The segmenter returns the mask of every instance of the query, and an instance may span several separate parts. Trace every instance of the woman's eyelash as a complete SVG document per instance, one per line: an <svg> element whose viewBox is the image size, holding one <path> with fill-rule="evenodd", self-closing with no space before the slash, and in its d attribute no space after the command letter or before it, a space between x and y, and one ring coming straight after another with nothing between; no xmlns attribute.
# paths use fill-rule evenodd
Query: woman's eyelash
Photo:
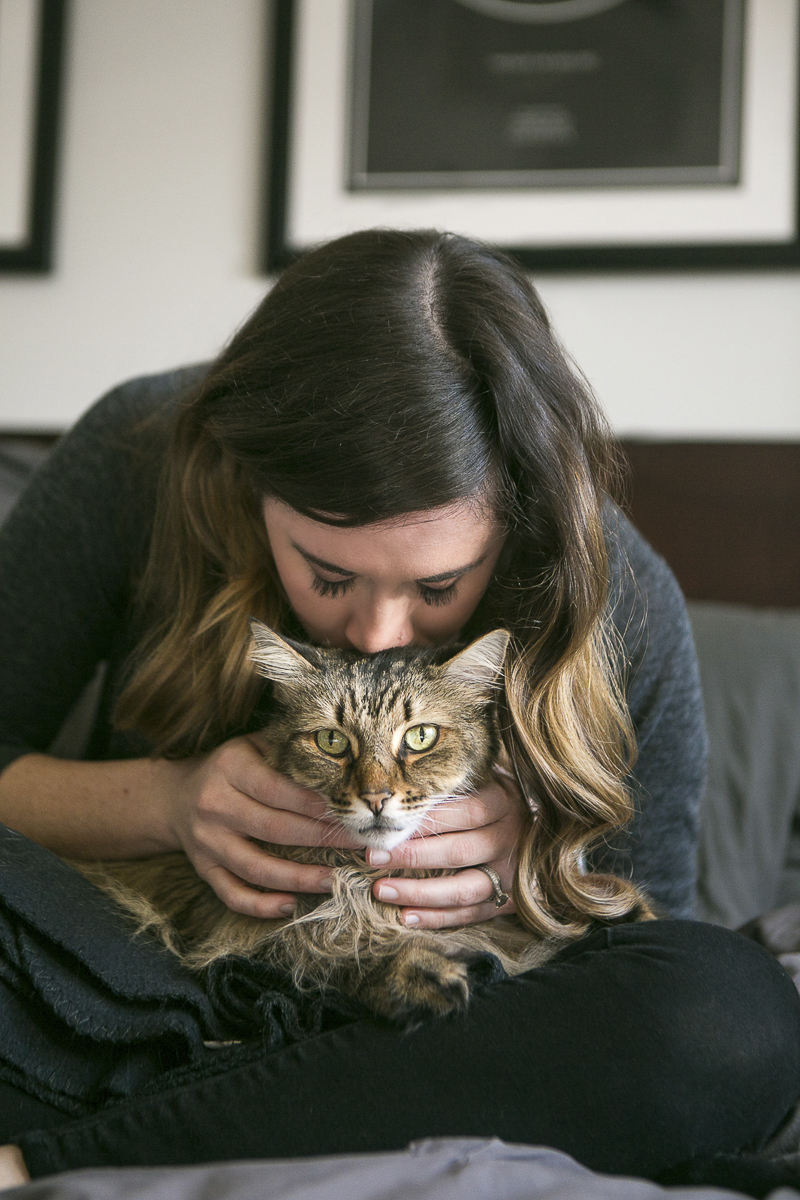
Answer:
<svg viewBox="0 0 800 1200"><path fill-rule="evenodd" d="M337 598L352 590L356 582L355 577L343 580L329 580L314 574L312 581L312 590L321 597ZM445 588L433 588L421 583L417 585L421 597L428 606L441 606L450 603L457 596L457 580Z"/></svg>
<svg viewBox="0 0 800 1200"><path fill-rule="evenodd" d="M443 588L432 588L420 583L417 585L422 599L427 605L434 606L446 605L455 599L457 593L458 581L454 581L453 583Z"/></svg>
<svg viewBox="0 0 800 1200"><path fill-rule="evenodd" d="M355 578L334 581L325 579L315 574L312 581L312 588L315 593L323 597L328 597L335 598L345 594L352 589L355 583Z"/></svg>

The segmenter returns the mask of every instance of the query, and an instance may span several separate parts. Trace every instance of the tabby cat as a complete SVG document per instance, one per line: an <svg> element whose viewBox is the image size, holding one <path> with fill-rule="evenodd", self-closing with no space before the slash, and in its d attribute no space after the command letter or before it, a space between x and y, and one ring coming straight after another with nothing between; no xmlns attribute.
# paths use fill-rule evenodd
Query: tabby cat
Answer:
<svg viewBox="0 0 800 1200"><path fill-rule="evenodd" d="M369 657L287 641L254 620L252 659L258 672L273 683L273 710L264 730L265 761L297 782L325 794L330 814L366 847L390 849L413 834L434 805L474 791L489 780L500 749L494 710L509 635L503 629L488 633L458 653L409 649L387 650ZM263 920L231 912L194 870L182 852L129 862L75 865L138 919L140 928L154 929L190 969L200 970L223 955L257 955L291 976L297 988L336 988L358 999L377 1013L404 1024L465 1007L469 997L468 963L481 951L496 955L510 974L526 970L548 959L558 946L535 938L511 915L476 925L428 933L400 925L398 906L378 902L371 894L375 879L394 873L421 876L448 874L445 870L393 872L369 867L362 852L325 847L292 847L264 844L269 854L333 867L332 895L298 894L294 918Z"/></svg>

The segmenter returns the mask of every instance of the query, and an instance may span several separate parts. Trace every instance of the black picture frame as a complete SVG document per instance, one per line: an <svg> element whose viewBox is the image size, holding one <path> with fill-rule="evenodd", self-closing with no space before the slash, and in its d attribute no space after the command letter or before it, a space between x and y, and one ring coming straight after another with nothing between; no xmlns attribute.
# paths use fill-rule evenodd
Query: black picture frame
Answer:
<svg viewBox="0 0 800 1200"><path fill-rule="evenodd" d="M347 193L345 162L328 168L327 184L318 189L308 182L308 168L296 170L298 134L304 102L303 73L309 80L316 74L307 47L310 27L308 6L315 0L273 0L270 130L267 160L263 256L263 267L269 274L282 269L312 245L348 231L373 225L417 225L457 229L502 246L534 272L621 271L669 271L735 269L792 268L800 265L800 197L797 116L800 70L796 48L786 60L781 120L786 133L779 161L785 161L776 199L784 223L779 234L737 233L683 238L673 233L662 237L658 228L649 229L646 241L624 241L572 238L569 229L551 245L504 236L501 221L494 231L488 218L494 198L489 191L474 200L474 212L481 215L480 228L441 218L446 190L437 192L436 203L418 205L418 220L393 220L391 204L377 219ZM330 62L323 62L322 53L347 57L339 71L340 81L351 70L352 31L337 28L354 20L349 0L325 0L338 11L336 34L319 52L321 88L330 72ZM312 234L297 234L294 229L304 196L319 190L318 208L324 201L325 186L340 189L343 200L332 220L321 219ZM768 7L760 0L744 0L748 11L745 26L745 51L765 32L758 23L767 21ZM757 110L760 99L757 71L745 72L743 105ZM640 196L657 194L658 188L618 189L615 194L637 202ZM343 100L339 97L341 140L345 146L349 134ZM744 184L762 185L755 166L745 164ZM748 134L754 163L758 158L757 127L754 122ZM329 112L338 107L334 95L320 99ZM339 180L331 182L334 170L339 172ZM796 32L797 15L791 17Z"/></svg>
<svg viewBox="0 0 800 1200"><path fill-rule="evenodd" d="M27 132L27 167L28 173L27 218L22 236L0 241L0 273L43 273L51 270L53 263L55 202L64 54L69 0L30 0L37 6L38 33L32 118Z"/></svg>

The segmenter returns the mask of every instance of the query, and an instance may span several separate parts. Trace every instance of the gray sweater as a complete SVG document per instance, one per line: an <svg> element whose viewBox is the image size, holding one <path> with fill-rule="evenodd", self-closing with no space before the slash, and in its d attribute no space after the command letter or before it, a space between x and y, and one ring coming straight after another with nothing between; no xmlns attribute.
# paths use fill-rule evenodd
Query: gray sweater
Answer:
<svg viewBox="0 0 800 1200"><path fill-rule="evenodd" d="M199 377L203 368L194 367L126 383L96 403L60 443L19 501L0 533L0 770L26 752L47 752L69 711L101 661L109 663L100 703L85 757L92 759L130 758L147 753L147 743L111 727L110 712L123 684L124 665L137 639L131 612L132 582L144 559L153 519L158 476L166 446L168 418L176 399ZM623 639L627 696L638 739L639 755L631 782L637 813L631 828L593 858L593 865L634 877L669 915L693 915L698 806L704 780L706 746L697 665L684 602L674 577L618 509L609 508L607 522L614 621Z"/></svg>

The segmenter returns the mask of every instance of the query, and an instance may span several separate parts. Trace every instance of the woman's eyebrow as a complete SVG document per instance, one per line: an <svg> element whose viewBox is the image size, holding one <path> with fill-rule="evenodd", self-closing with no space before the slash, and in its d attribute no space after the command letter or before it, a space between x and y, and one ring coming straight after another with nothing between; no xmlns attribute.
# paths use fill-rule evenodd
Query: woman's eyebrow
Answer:
<svg viewBox="0 0 800 1200"><path fill-rule="evenodd" d="M332 573L353 577L355 573L324 560L306 551L292 540L291 545L307 562L328 571Z"/></svg>
<svg viewBox="0 0 800 1200"><path fill-rule="evenodd" d="M423 584L427 584L443 582L456 577L460 577L475 569L485 561L487 554L485 553L473 562L462 567L428 577L418 578L415 582Z"/></svg>
<svg viewBox="0 0 800 1200"><path fill-rule="evenodd" d="M476 560L462 567L435 575L420 578L415 580L416 583L425 584L433 584L442 582L462 576L478 567L485 561L487 554L483 554ZM329 572L350 577L355 577L356 573L320 558L306 551L292 540L291 546L309 563Z"/></svg>

